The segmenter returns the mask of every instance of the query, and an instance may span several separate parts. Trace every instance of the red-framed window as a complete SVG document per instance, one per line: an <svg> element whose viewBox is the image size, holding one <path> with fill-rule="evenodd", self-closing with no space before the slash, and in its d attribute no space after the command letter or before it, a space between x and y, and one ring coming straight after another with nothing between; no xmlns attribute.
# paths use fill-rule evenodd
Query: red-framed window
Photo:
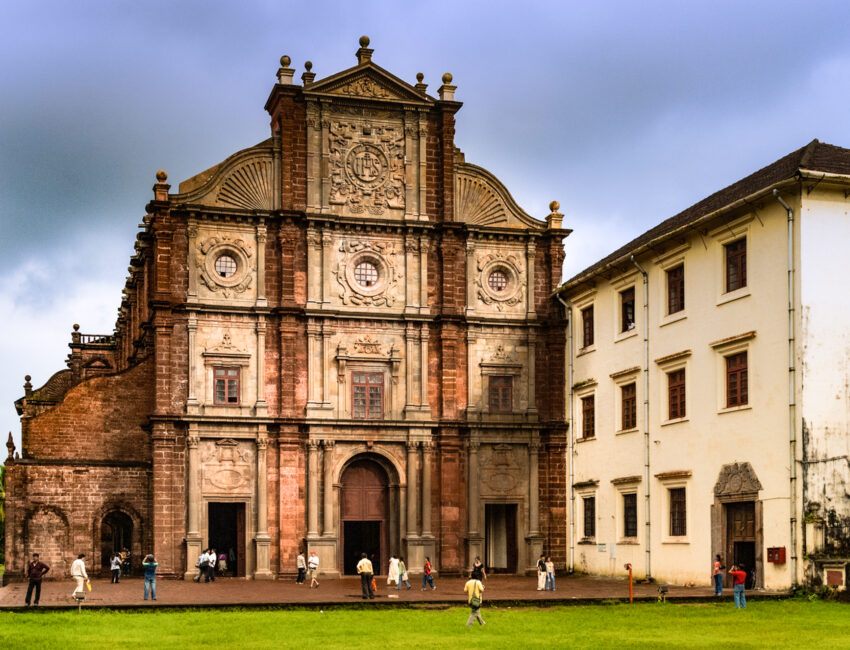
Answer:
<svg viewBox="0 0 850 650"><path fill-rule="evenodd" d="M747 351L743 352L726 357L726 381L727 407L742 406L748 404L748 368Z"/></svg>
<svg viewBox="0 0 850 650"><path fill-rule="evenodd" d="M582 347L585 348L594 344L594 309L592 305L581 310L583 335L582 340Z"/></svg>
<svg viewBox="0 0 850 650"><path fill-rule="evenodd" d="M621 305L621 332L625 332L634 329L635 325L635 289L632 287L625 290L620 293Z"/></svg>
<svg viewBox="0 0 850 650"><path fill-rule="evenodd" d="M382 419L384 402L384 373L364 372L353 372L352 376L352 417L358 419Z"/></svg>
<svg viewBox="0 0 850 650"><path fill-rule="evenodd" d="M509 413L513 411L512 402L512 390L513 376L489 376L489 411L492 413Z"/></svg>
<svg viewBox="0 0 850 650"><path fill-rule="evenodd" d="M686 517L686 492L684 487L680 488L673 488L669 489L670 508L670 536L684 536L687 534Z"/></svg>
<svg viewBox="0 0 850 650"><path fill-rule="evenodd" d="M595 437L595 397L591 395L581 399L582 407L582 438L588 439Z"/></svg>
<svg viewBox="0 0 850 650"><path fill-rule="evenodd" d="M214 404L237 405L240 403L240 368L224 367L215 367L213 371L214 373Z"/></svg>
<svg viewBox="0 0 850 650"><path fill-rule="evenodd" d="M685 369L680 369L667 374L668 383L668 419L673 419L684 418L686 415L686 397L685 374Z"/></svg>
<svg viewBox="0 0 850 650"><path fill-rule="evenodd" d="M685 293L684 270L684 265L680 265L667 271L668 314L674 314L685 309Z"/></svg>
<svg viewBox="0 0 850 650"><path fill-rule="evenodd" d="M636 428L636 383L631 383L621 387L622 409L622 429L625 430Z"/></svg>
<svg viewBox="0 0 850 650"><path fill-rule="evenodd" d="M747 286L746 241L746 237L725 245L726 261L726 292L730 292Z"/></svg>

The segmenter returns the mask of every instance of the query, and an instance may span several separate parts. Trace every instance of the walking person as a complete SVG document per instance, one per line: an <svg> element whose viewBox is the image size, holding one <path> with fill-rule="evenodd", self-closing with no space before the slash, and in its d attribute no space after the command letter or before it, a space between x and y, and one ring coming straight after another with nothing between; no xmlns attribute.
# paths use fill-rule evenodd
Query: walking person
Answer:
<svg viewBox="0 0 850 650"><path fill-rule="evenodd" d="M389 587L393 582L398 586L400 582L399 577L399 559L392 555L389 560L387 583Z"/></svg>
<svg viewBox="0 0 850 650"><path fill-rule="evenodd" d="M317 578L319 565L319 559L317 555L316 551L311 551L310 556L308 562L308 567L311 580L310 586L311 590L315 585L316 589L319 585Z"/></svg>
<svg viewBox="0 0 850 650"><path fill-rule="evenodd" d="M206 551L203 551L199 556L196 564L196 568L198 569L197 575L193 579L194 583L199 583L201 579L205 572L204 563L205 563Z"/></svg>
<svg viewBox="0 0 850 650"><path fill-rule="evenodd" d="M425 561L422 583L422 590L424 591L426 588L426 584L431 586L432 591L436 589L433 579L432 574L432 568L430 558L426 556Z"/></svg>
<svg viewBox="0 0 850 650"><path fill-rule="evenodd" d="M148 600L148 593L150 589L150 594L153 601L157 601L156 592L156 569L158 565L153 554L149 554L144 558L142 565L144 569L144 600Z"/></svg>
<svg viewBox="0 0 850 650"><path fill-rule="evenodd" d="M741 567L733 564L728 573L733 579L733 591L735 607L738 608L746 608L745 584L747 576L746 571Z"/></svg>
<svg viewBox="0 0 850 650"><path fill-rule="evenodd" d="M38 553L32 553L32 560L27 565L26 573L28 580L28 586L25 599L26 606L31 606L33 591L35 592L34 603L35 607L39 605L40 595L43 576L51 569L48 566L40 561Z"/></svg>
<svg viewBox="0 0 850 650"><path fill-rule="evenodd" d="M546 559L545 568L546 566L546 589L553 591L556 591L555 584L555 569L554 564L550 555Z"/></svg>
<svg viewBox="0 0 850 650"><path fill-rule="evenodd" d="M483 592L485 588L481 581L471 577L464 586L464 590L467 594L469 604L471 612L466 624L471 627L476 619L482 627L486 624L481 615L480 608L483 602Z"/></svg>
<svg viewBox="0 0 850 650"><path fill-rule="evenodd" d="M214 548L211 548L208 554L208 574L211 581L214 582L216 575L216 568L218 560L218 557Z"/></svg>
<svg viewBox="0 0 850 650"><path fill-rule="evenodd" d="M713 565L713 573L712 573L714 585L714 596L722 596L723 587L722 585L723 571L725 567L722 563L721 557L718 553L715 557L715 561Z"/></svg>
<svg viewBox="0 0 850 650"><path fill-rule="evenodd" d="M76 585L71 597L80 600L84 599L84 586L86 583L90 583L87 573L84 560L86 554L79 554L77 558L71 565L71 574L75 581Z"/></svg>
<svg viewBox="0 0 850 650"><path fill-rule="evenodd" d="M224 576L228 570L227 557L226 553L222 553L218 555L218 572L220 576Z"/></svg>
<svg viewBox="0 0 850 650"><path fill-rule="evenodd" d="M545 555L541 554L537 562L537 590L540 591L545 589L546 578L547 574L546 568Z"/></svg>
<svg viewBox="0 0 850 650"><path fill-rule="evenodd" d="M360 576L361 580L362 596L363 599L374 599L373 584L373 567L372 563L368 558L366 553L362 553L361 558L356 567L357 572Z"/></svg>
<svg viewBox="0 0 850 650"><path fill-rule="evenodd" d="M119 583L121 572L121 557L117 554L113 553L110 558L111 580L111 584L115 584Z"/></svg>
<svg viewBox="0 0 850 650"><path fill-rule="evenodd" d="M476 556L474 560L470 575L471 578L476 579L482 581L482 582L486 580L486 572L482 563L480 557Z"/></svg>
<svg viewBox="0 0 850 650"><path fill-rule="evenodd" d="M296 584L303 584L305 580L307 565L306 560L304 556L303 551L299 551L296 562L298 574L296 580Z"/></svg>
<svg viewBox="0 0 850 650"><path fill-rule="evenodd" d="M399 576L397 589L400 591L403 583L409 591L412 587L409 581L409 577L404 558L400 556L398 562L398 566Z"/></svg>

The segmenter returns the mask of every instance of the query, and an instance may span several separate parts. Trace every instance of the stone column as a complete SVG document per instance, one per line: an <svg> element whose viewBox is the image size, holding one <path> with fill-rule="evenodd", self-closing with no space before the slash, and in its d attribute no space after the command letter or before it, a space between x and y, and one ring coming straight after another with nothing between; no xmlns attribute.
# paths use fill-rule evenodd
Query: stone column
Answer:
<svg viewBox="0 0 850 650"><path fill-rule="evenodd" d="M407 534L408 540L418 537L417 524L418 515L417 512L417 488L416 455L418 443L410 441L407 444Z"/></svg>
<svg viewBox="0 0 850 650"><path fill-rule="evenodd" d="M422 537L432 536L431 525L431 502L432 478L431 474L432 470L432 453L435 445L430 440L422 443L422 457L423 461L422 476Z"/></svg>
<svg viewBox="0 0 850 650"><path fill-rule="evenodd" d="M197 413L198 406L198 402L196 394L195 365L195 341L197 329L197 319L194 312L190 312L187 324L188 334L188 384L187 413L192 414Z"/></svg>
<svg viewBox="0 0 850 650"><path fill-rule="evenodd" d="M406 344L405 357L405 366L406 370L405 377L405 403L408 408L414 405L416 401L414 397L415 373L416 343L419 338L415 323L407 323L405 330L405 340Z"/></svg>
<svg viewBox="0 0 850 650"><path fill-rule="evenodd" d="M201 494L199 478L200 465L199 460L199 437L197 433L197 424L191 423L187 440L187 452L188 462L187 493L188 501L187 505L188 527L186 538L187 549L186 566L183 579L191 579L197 574L195 563L201 552L202 540L200 533L200 516Z"/></svg>
<svg viewBox="0 0 850 650"><path fill-rule="evenodd" d="M334 499L333 476L333 457L334 441L325 439L323 443L324 450L323 455L324 502L323 509L323 535L332 537L334 534Z"/></svg>
<svg viewBox="0 0 850 650"><path fill-rule="evenodd" d="M534 240L528 240L526 248L527 282L527 310L526 317L529 319L536 319L535 302L535 263L536 245Z"/></svg>
<svg viewBox="0 0 850 650"><path fill-rule="evenodd" d="M307 351L307 395L308 405L312 405L319 401L317 394L317 383L316 378L317 372L316 353L317 341L321 332L321 325L313 320L310 320L307 325L307 334L308 342ZM322 372L324 370L318 369Z"/></svg>
<svg viewBox="0 0 850 650"><path fill-rule="evenodd" d="M316 306L321 300L321 260L322 242L321 235L315 228L308 228L306 236L307 240L307 271L308 275L307 288L307 301L308 305Z"/></svg>
<svg viewBox="0 0 850 650"><path fill-rule="evenodd" d="M468 487L468 532L470 536L475 536L479 535L479 503L480 499L479 492L479 455L480 442L477 437L471 437L467 442L468 460L468 473L467 477Z"/></svg>
<svg viewBox="0 0 850 650"><path fill-rule="evenodd" d="M428 313L428 252L430 247L430 243L425 235L420 236L420 243L419 247L420 251L420 297L419 306L420 313Z"/></svg>
<svg viewBox="0 0 850 650"><path fill-rule="evenodd" d="M327 287L331 277L330 269L331 259L331 250L333 239L332 233L327 229L323 229L322 234L322 244L321 257L322 261L321 290L321 300L323 304L330 302L330 296Z"/></svg>
<svg viewBox="0 0 850 650"><path fill-rule="evenodd" d="M193 259L195 254L197 237L199 232L195 216L193 215L188 220L187 232L188 236L188 244L189 258ZM199 271L196 269L189 268L188 283L187 302L197 302L197 279Z"/></svg>
<svg viewBox="0 0 850 650"><path fill-rule="evenodd" d="M539 452L540 444L539 439L535 436L530 442L528 446L529 480L529 517L528 524L530 536L535 536L539 534Z"/></svg>
<svg viewBox="0 0 850 650"><path fill-rule="evenodd" d="M257 306L263 307L267 306L267 301L265 293L266 288L265 283L265 249L267 237L266 228L264 224L256 226L257 256Z"/></svg>
<svg viewBox="0 0 850 650"><path fill-rule="evenodd" d="M422 323L420 333L420 370L421 374L419 391L420 389L419 401L420 405L427 408L429 404L428 389L428 379L429 357L428 345L429 333L429 325L426 323Z"/></svg>
<svg viewBox="0 0 850 650"><path fill-rule="evenodd" d="M274 579L270 569L270 538L268 534L268 502L267 493L268 481L267 458L268 438L266 437L265 426L261 430L256 441L257 451L256 480L257 511L255 543L256 547L256 568L254 574L254 579Z"/></svg>
<svg viewBox="0 0 850 650"><path fill-rule="evenodd" d="M475 263L475 241L470 238L466 243L466 266L467 288L466 292L467 314L474 314L477 300L475 289L475 276L477 271Z"/></svg>
<svg viewBox="0 0 850 650"><path fill-rule="evenodd" d="M307 482L307 504L308 526L307 537L318 537L318 473L317 469L318 451L318 442L310 439L307 443L307 469L308 473Z"/></svg>
<svg viewBox="0 0 850 650"><path fill-rule="evenodd" d="M265 398L265 344L266 324L264 315L260 314L256 326L256 334L257 338L256 347L256 392L257 396L255 410L256 415L263 416L267 414L267 404Z"/></svg>
<svg viewBox="0 0 850 650"><path fill-rule="evenodd" d="M530 328L528 335L527 344L528 354L527 364L528 372L528 380L527 393L528 397L527 412L531 415L536 416L537 412L536 403L536 332Z"/></svg>

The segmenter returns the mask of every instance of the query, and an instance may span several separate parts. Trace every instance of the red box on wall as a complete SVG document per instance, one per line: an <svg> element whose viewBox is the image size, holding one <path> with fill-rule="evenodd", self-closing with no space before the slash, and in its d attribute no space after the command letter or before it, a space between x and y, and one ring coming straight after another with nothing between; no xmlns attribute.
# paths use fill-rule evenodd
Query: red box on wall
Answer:
<svg viewBox="0 0 850 650"><path fill-rule="evenodd" d="M768 553L768 562L782 564L786 562L786 547L770 547L767 549Z"/></svg>

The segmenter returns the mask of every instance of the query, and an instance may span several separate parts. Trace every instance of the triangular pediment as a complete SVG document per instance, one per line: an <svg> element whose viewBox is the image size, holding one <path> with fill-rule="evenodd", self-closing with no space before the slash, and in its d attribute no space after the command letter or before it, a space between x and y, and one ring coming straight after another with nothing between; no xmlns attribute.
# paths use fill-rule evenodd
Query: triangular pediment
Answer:
<svg viewBox="0 0 850 650"><path fill-rule="evenodd" d="M412 86L370 61L343 71L314 83L304 89L305 95L316 94L350 98L384 101L412 103L432 103L435 99L425 94L421 94Z"/></svg>

